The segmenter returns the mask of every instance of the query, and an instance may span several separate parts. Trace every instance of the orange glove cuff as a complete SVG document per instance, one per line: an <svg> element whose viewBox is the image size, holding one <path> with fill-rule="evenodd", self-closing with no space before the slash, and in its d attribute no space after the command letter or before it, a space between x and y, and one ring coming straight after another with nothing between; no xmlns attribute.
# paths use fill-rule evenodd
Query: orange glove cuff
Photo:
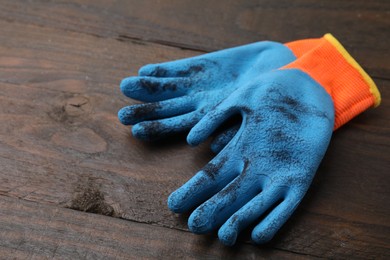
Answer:
<svg viewBox="0 0 390 260"><path fill-rule="evenodd" d="M354 117L372 106L376 107L380 104L381 100L380 94L374 82L362 68L335 38L331 34L327 34L320 39L312 39L316 41L304 40L302 41L308 41L306 47L299 45L299 41L286 44L299 58L295 61L281 68L288 69L293 68L302 70L323 86L328 93L333 99L335 111L335 120L334 131ZM305 51L309 47L310 51Z"/></svg>
<svg viewBox="0 0 390 260"><path fill-rule="evenodd" d="M283 44L286 46L292 51L294 55L298 58L302 56L310 50L317 46L321 42L322 38L313 38L311 39L306 39L290 42Z"/></svg>

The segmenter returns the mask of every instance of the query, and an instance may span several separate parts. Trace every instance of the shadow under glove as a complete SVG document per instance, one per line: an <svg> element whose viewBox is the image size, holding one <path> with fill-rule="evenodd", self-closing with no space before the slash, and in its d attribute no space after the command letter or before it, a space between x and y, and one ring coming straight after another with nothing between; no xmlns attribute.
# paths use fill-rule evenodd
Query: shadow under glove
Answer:
<svg viewBox="0 0 390 260"><path fill-rule="evenodd" d="M251 233L253 241L260 244L269 241L287 220L297 207L309 187L328 146L333 131L369 107L380 104L380 96L375 84L332 35L326 34L320 44L297 60L281 69L266 73L240 87L214 109L203 117L191 130L187 139L189 144L196 145L202 142L227 119L236 114L241 114L243 119L237 134L214 159L184 185L169 196L168 205L171 210L178 213L185 212L197 207L188 219L189 230L198 234L207 233L219 227L218 237L223 244L233 245L240 231L251 224L258 223Z"/></svg>

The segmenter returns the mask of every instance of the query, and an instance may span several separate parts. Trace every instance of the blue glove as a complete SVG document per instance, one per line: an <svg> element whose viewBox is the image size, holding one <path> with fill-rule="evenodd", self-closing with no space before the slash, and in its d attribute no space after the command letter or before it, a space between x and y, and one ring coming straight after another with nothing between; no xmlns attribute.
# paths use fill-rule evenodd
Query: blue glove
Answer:
<svg viewBox="0 0 390 260"><path fill-rule="evenodd" d="M140 69L139 76L124 79L121 84L121 90L127 97L146 102L151 102L124 107L117 113L121 122L126 125L133 125L132 132L135 137L142 140L154 140L172 134L190 130L202 117L206 113L239 87L259 76L261 73L275 69L287 64L296 59L293 53L288 46L274 42L260 42L185 59L159 64L146 65ZM220 144L216 141L215 147L222 147L226 143Z"/></svg>
<svg viewBox="0 0 390 260"><path fill-rule="evenodd" d="M225 245L233 245L240 231L252 223L259 222L252 232L252 238L257 244L269 241L292 214L304 196L325 153L333 131L371 106L379 106L381 99L375 83L332 35L326 34L313 49L304 54L300 58L278 70L268 72L249 80L202 118L192 129L187 138L189 144L196 145L203 141L224 122L232 116L241 115L243 121L237 131L233 126L221 140L232 138L217 156L183 186L171 194L168 200L168 207L173 211L179 213L185 212L197 207L188 219L189 229L195 233L206 233L218 227L218 237Z"/></svg>
<svg viewBox="0 0 390 260"><path fill-rule="evenodd" d="M171 210L177 213L185 212L201 204L190 216L188 224L191 231L200 234L205 233L221 226L218 233L220 241L227 245L233 245L240 231L260 218L265 211L272 209L270 213L262 219L252 232L252 238L257 244L269 241L293 212L302 199L310 184L328 145L332 132L334 120L334 113L332 99L323 88L306 74L297 70L280 70L264 74L252 83L240 87L212 111L205 115L190 132L187 139L189 144L196 145L203 141L228 118L236 114L242 114L242 123L237 133L222 151L207 165L183 186L169 196L168 205Z"/></svg>

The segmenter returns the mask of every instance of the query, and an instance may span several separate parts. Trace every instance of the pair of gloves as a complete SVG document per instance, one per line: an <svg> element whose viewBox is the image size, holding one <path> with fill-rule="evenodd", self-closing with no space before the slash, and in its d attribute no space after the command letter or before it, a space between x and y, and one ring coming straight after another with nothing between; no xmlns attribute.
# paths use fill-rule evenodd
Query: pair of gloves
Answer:
<svg viewBox="0 0 390 260"><path fill-rule="evenodd" d="M260 42L185 59L142 67L137 76L124 79L120 85L123 95L146 103L128 106L121 109L118 114L120 121L126 125L132 125L132 136L142 140L154 140L188 130L187 142L193 146L200 144L213 134L217 133L210 147L217 155L192 178L168 197L168 208L174 212L183 213L194 209L188 220L189 230L200 235L218 229L219 240L226 245L233 245L240 231L252 224L257 224L252 231L253 242L260 244L269 241L293 213L307 191L328 146L332 132L369 107L380 105L380 94L373 81L332 35L327 34L321 38L301 40L284 44L273 42Z"/></svg>

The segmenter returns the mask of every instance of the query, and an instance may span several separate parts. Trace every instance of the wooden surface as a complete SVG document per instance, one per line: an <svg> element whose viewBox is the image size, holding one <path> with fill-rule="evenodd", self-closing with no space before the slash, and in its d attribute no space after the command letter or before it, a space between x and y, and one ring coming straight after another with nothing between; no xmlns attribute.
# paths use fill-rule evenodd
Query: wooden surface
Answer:
<svg viewBox="0 0 390 260"><path fill-rule="evenodd" d="M390 51L390 1L309 1L208 1L172 0L168 1L102 0L42 1L0 0L0 258L126 259L159 258L240 258L244 259L267 258L357 258L390 259ZM263 246L255 246L249 242L249 231L243 232L236 247L228 248L220 245L215 234L200 236L191 234L186 227L187 215L182 216L171 213L166 206L166 197L213 157L207 144L194 148L187 147L183 137L152 144L143 143L131 137L129 129L118 122L116 114L120 107L136 102L122 97L118 85L123 76L135 75L141 65L196 55L213 50L260 40L286 41L306 37L318 37L327 32L333 33L373 77L381 92L383 101L379 108L367 111L336 132L326 155L307 195L296 212L271 243Z"/></svg>

